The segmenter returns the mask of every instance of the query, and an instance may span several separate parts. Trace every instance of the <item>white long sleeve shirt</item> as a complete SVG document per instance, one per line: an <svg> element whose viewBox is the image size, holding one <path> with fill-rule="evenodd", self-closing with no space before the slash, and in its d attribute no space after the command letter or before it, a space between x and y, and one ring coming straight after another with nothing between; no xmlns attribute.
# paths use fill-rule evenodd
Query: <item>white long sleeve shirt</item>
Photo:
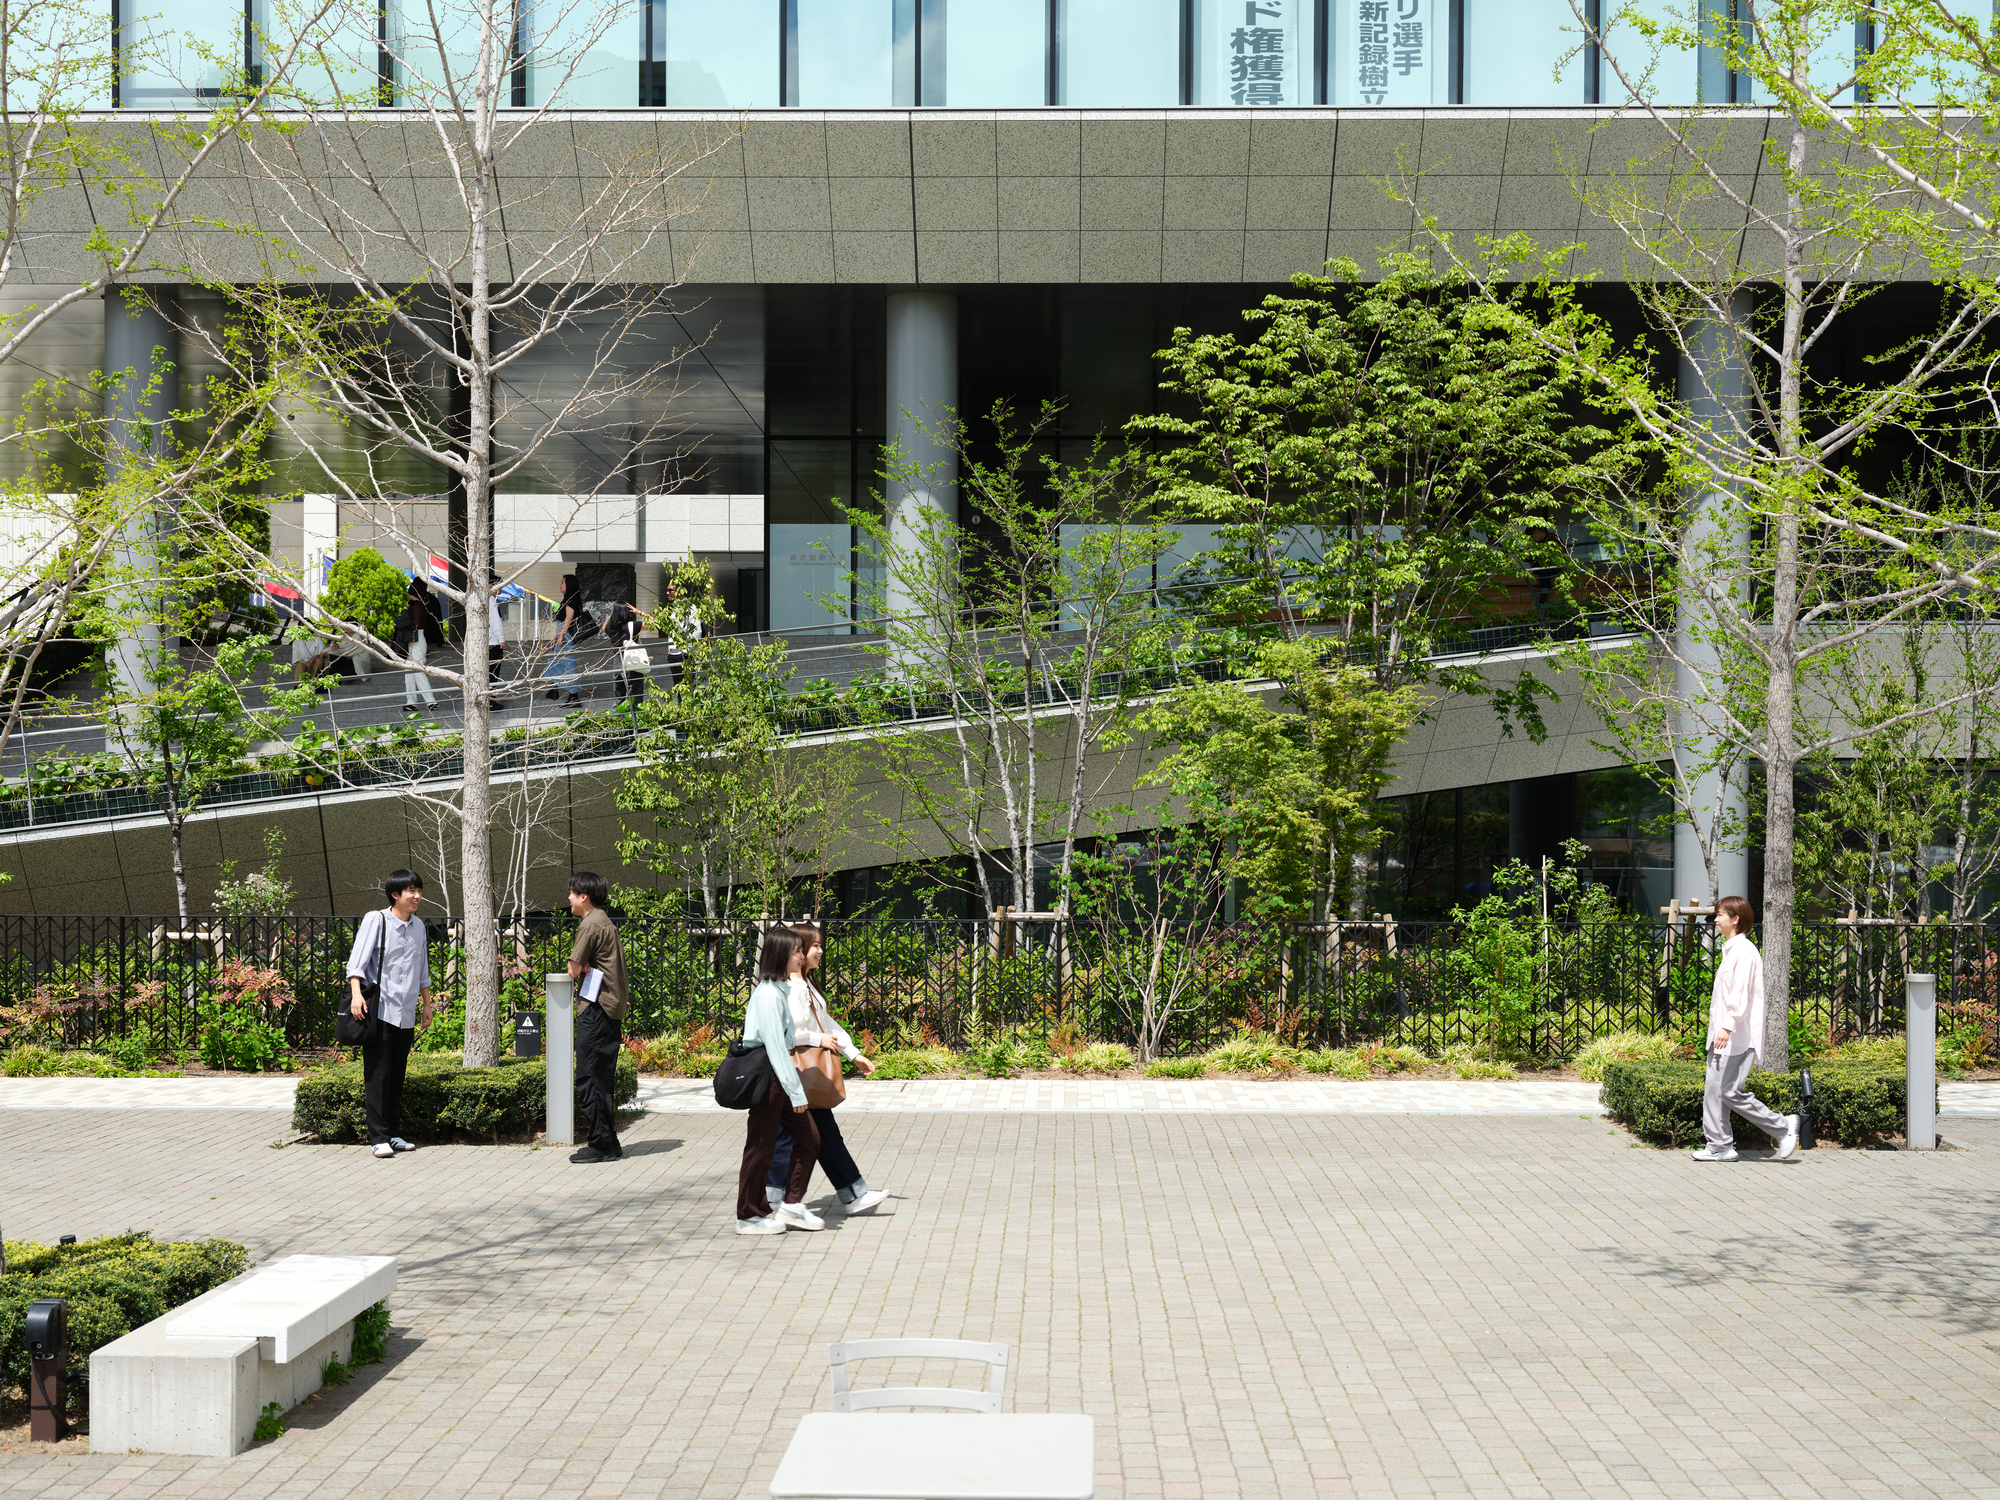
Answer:
<svg viewBox="0 0 2000 1500"><path fill-rule="evenodd" d="M1713 986L1707 1037L1709 1051L1716 1050L1717 1039L1725 1029L1730 1033L1726 1054L1752 1053L1754 1060L1760 1062L1765 1020L1765 996L1761 953L1748 936L1739 934L1726 941Z"/></svg>
<svg viewBox="0 0 2000 1500"><path fill-rule="evenodd" d="M784 987L774 981L766 980L759 983L748 1002L742 1039L745 1045L759 1043L765 1046L777 1083L794 1107L805 1107L806 1101L803 1086L790 1055L791 1048L799 1043L794 1033Z"/></svg>
<svg viewBox="0 0 2000 1500"><path fill-rule="evenodd" d="M797 1046L819 1046L835 1048L849 1062L860 1055L848 1033L831 1019L824 996L805 978L792 978L789 983L789 1001Z"/></svg>

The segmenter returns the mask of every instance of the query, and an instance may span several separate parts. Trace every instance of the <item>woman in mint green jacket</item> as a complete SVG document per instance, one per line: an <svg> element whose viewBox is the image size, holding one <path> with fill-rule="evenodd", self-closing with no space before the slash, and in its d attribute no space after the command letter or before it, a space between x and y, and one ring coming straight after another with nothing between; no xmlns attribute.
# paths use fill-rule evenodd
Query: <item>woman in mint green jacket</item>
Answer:
<svg viewBox="0 0 2000 1500"><path fill-rule="evenodd" d="M824 1222L804 1206L803 1197L819 1155L819 1132L806 1104L804 1088L790 1054L796 1038L789 999L790 972L798 938L788 927L778 926L765 933L757 965L758 984L746 1007L742 1041L763 1044L773 1074L762 1101L747 1111L746 1142L739 1179L736 1231L741 1234L783 1234L788 1228L819 1230ZM780 1129L789 1136L793 1150L783 1201L772 1211L764 1187Z"/></svg>

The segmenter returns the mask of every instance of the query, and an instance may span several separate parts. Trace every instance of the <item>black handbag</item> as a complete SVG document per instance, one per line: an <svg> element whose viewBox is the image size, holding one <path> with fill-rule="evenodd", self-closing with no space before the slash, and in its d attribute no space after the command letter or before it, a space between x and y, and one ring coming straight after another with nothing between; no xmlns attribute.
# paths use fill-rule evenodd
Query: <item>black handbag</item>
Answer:
<svg viewBox="0 0 2000 1500"><path fill-rule="evenodd" d="M352 985L344 985L336 1010L335 1041L339 1046L355 1046L363 1044L367 1038L369 1021L373 1014L379 991L386 946L387 915L384 911L378 939L376 979L372 984L364 980L360 987L367 1013L358 1020L351 1013Z"/></svg>
<svg viewBox="0 0 2000 1500"><path fill-rule="evenodd" d="M714 1092L717 1103L727 1109L748 1110L761 1105L775 1079L767 1052L762 1043L748 1044L739 1039L732 1042L715 1075Z"/></svg>

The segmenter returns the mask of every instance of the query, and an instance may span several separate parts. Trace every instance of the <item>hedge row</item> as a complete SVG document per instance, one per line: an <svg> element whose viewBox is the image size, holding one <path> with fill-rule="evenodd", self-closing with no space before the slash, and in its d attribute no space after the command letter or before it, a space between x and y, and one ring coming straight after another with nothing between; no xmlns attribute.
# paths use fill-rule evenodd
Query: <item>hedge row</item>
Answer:
<svg viewBox="0 0 2000 1500"><path fill-rule="evenodd" d="M142 1231L56 1248L29 1242L8 1242L5 1247L6 1275L0 1277L0 1383L26 1392L31 1376L24 1334L27 1306L42 1298L59 1297L68 1301L68 1405L81 1410L87 1403L90 1353L242 1273L249 1263L245 1246L225 1240L158 1242Z"/></svg>
<svg viewBox="0 0 2000 1500"><path fill-rule="evenodd" d="M505 1059L495 1068L467 1068L451 1057L419 1054L410 1058L398 1129L403 1136L416 1141L443 1141L460 1134L490 1139L533 1132L545 1123L546 1071L543 1059ZM326 1141L365 1141L367 1137L363 1071L359 1062L317 1069L301 1078L295 1094L293 1128ZM622 1048L616 1063L616 1102L622 1106L637 1100L638 1078L633 1057Z"/></svg>
<svg viewBox="0 0 2000 1500"><path fill-rule="evenodd" d="M1703 1139L1702 1104L1705 1076L1703 1061L1615 1062L1605 1067L1600 1097L1609 1115L1644 1139L1675 1146L1697 1144ZM1829 1060L1811 1067L1813 1087L1812 1116L1815 1132L1850 1146L1868 1146L1902 1133L1906 1110L1906 1084L1904 1070L1878 1062ZM1799 1110L1799 1076L1752 1069L1748 1079L1751 1093L1781 1115ZM1737 1146L1762 1147L1770 1143L1761 1130L1732 1115Z"/></svg>

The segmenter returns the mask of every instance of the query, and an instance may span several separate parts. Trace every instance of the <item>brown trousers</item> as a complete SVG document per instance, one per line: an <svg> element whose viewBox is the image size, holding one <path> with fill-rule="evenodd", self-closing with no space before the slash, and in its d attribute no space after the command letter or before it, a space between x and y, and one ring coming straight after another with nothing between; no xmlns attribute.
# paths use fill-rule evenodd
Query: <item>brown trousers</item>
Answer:
<svg viewBox="0 0 2000 1500"><path fill-rule="evenodd" d="M820 1137L811 1112L795 1113L788 1098L774 1077L769 1083L763 1101L747 1112L746 1139L739 1180L737 1219L765 1218L772 1210L764 1187L780 1129L788 1135L794 1148L783 1201L800 1204L818 1158Z"/></svg>

